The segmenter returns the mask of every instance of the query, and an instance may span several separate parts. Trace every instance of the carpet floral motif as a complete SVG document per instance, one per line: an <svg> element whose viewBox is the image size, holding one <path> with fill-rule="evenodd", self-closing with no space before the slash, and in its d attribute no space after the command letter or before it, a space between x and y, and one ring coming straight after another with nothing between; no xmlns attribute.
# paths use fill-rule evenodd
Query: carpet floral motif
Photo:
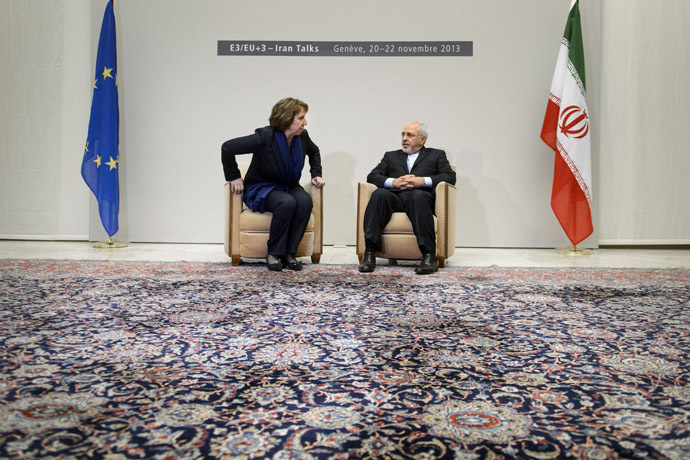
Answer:
<svg viewBox="0 0 690 460"><path fill-rule="evenodd" d="M263 266L219 264L2 260L0 264L0 458L35 459L303 459L652 459L685 460L690 452L690 270L446 268L433 275L417 277L409 267L383 266L371 274L359 274L355 266L307 265L302 272L268 272Z"/></svg>

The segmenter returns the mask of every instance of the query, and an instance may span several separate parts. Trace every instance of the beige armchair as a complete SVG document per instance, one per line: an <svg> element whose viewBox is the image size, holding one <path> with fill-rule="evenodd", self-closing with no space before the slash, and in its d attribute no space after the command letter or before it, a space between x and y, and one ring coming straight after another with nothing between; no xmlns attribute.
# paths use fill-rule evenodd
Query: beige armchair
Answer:
<svg viewBox="0 0 690 460"><path fill-rule="evenodd" d="M440 268L444 268L446 259L453 255L455 251L455 227L456 187L445 182L440 182L436 187L435 216L434 221L436 232L437 256ZM399 259L406 260L422 259L422 255L419 250L410 220L404 212L396 212L382 232L382 250L376 256L396 261ZM363 258L365 250L365 242L363 226L364 214L372 193L377 187L373 184L359 182L358 187L357 220L357 230L356 250L360 263Z"/></svg>
<svg viewBox="0 0 690 460"><path fill-rule="evenodd" d="M231 257L233 266L239 265L242 257L249 258L267 258L267 244L272 216L271 212L259 213L247 208L242 201L241 196L231 193L230 182L225 182L225 224L224 245L226 254ZM319 263L323 248L323 189L315 188L310 183L301 185L311 194L313 202L312 215L298 249L296 257L310 256L313 263Z"/></svg>

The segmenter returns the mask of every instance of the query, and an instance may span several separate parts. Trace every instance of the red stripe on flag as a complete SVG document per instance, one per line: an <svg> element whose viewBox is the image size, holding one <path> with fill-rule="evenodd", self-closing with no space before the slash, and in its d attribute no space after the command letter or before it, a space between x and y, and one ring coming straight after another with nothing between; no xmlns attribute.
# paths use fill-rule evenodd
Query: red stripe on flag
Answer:
<svg viewBox="0 0 690 460"><path fill-rule="evenodd" d="M546 113L545 115L541 133L541 139L558 154L557 143L557 130L560 111L560 106L551 99L549 99L547 103Z"/></svg>
<svg viewBox="0 0 690 460"><path fill-rule="evenodd" d="M575 246L589 236L593 231L590 206L588 199L569 166L557 150L555 156L554 174L552 190L551 206L560 224L571 242ZM547 140L543 138L544 133L542 131L542 139L548 144Z"/></svg>

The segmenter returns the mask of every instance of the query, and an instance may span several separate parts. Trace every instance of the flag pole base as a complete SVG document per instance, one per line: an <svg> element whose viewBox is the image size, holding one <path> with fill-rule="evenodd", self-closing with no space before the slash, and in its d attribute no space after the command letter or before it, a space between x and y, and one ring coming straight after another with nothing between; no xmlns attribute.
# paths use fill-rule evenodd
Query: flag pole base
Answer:
<svg viewBox="0 0 690 460"><path fill-rule="evenodd" d="M558 249L557 252L559 254L563 254L572 256L576 256L591 255L592 251L588 249L579 249L576 245L572 245L572 246L565 248Z"/></svg>
<svg viewBox="0 0 690 460"><path fill-rule="evenodd" d="M129 243L113 240L112 236L111 238L110 236L107 240L99 242L94 243L93 246L95 248L120 248L127 247Z"/></svg>

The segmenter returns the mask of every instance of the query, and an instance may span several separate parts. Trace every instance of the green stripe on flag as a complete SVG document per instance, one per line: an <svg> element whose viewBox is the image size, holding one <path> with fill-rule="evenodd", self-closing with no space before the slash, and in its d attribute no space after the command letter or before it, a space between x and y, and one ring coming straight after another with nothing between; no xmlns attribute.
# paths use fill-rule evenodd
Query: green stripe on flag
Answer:
<svg viewBox="0 0 690 460"><path fill-rule="evenodd" d="M571 64L569 68L573 76L580 86L581 91L584 96L586 89L584 52L579 7L579 1L576 1L571 10L569 15L564 34L564 40L569 41L569 59Z"/></svg>

